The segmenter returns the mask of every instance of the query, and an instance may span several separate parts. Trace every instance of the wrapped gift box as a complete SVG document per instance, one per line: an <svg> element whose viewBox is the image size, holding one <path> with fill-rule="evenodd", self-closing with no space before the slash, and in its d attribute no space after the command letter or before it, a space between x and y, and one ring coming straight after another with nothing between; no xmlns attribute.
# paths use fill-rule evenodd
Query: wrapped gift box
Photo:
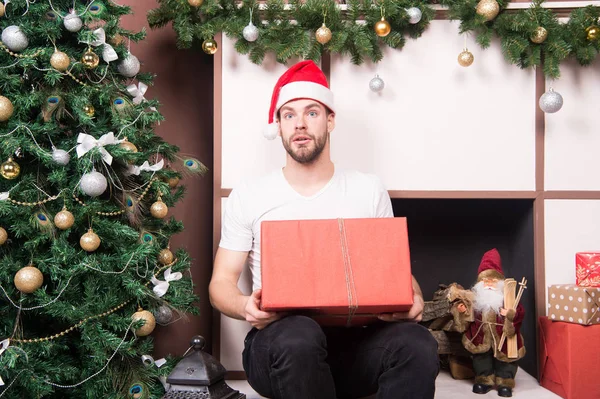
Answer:
<svg viewBox="0 0 600 399"><path fill-rule="evenodd" d="M575 285L551 285L548 290L548 316L551 320L568 322L586 325L593 324L600 324L600 288L590 287L582 287Z"/></svg>
<svg viewBox="0 0 600 399"><path fill-rule="evenodd" d="M376 320L376 314L387 312L408 311L413 303L413 294L407 226L406 218L358 218L347 219L276 221L263 221L261 225L261 259L262 289L261 308L268 311L303 311L314 316L321 324L341 324L360 325Z"/></svg>
<svg viewBox="0 0 600 399"><path fill-rule="evenodd" d="M578 286L593 287L600 287L600 252L578 252L576 255L576 282Z"/></svg>
<svg viewBox="0 0 600 399"><path fill-rule="evenodd" d="M546 317L540 317L539 322L540 352L540 384L565 399L585 399L600 398L600 385L598 381L599 374L598 367L600 363L600 325L586 326L561 322L554 322Z"/></svg>

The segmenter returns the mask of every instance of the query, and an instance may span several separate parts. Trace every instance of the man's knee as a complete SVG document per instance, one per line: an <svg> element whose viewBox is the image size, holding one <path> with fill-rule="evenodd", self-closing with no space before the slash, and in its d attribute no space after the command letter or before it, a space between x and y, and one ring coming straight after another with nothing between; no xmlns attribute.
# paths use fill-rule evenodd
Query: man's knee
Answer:
<svg viewBox="0 0 600 399"><path fill-rule="evenodd" d="M395 356L400 357L396 360L409 362L422 370L437 374L439 370L438 343L428 329L416 323L397 323L393 330L396 330L390 343L390 349L394 350Z"/></svg>
<svg viewBox="0 0 600 399"><path fill-rule="evenodd" d="M324 351L326 347L326 338L320 326L311 317L292 315L279 320L266 328L277 328L278 332L273 338L269 346L272 355L283 354L290 356L306 356L307 354Z"/></svg>

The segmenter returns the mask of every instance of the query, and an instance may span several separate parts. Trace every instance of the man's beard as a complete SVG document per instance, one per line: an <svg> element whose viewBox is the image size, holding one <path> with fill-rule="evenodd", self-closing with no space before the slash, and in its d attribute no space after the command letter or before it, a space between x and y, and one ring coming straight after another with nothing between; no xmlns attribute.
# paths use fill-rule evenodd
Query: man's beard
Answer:
<svg viewBox="0 0 600 399"><path fill-rule="evenodd" d="M472 290L475 294L474 309L478 312L484 313L490 310L499 313L500 308L504 306L504 281L500 280L494 289L484 287L484 281L479 282L473 286Z"/></svg>
<svg viewBox="0 0 600 399"><path fill-rule="evenodd" d="M282 140L284 147L288 153L296 162L304 164L312 163L314 161L319 157L326 145L329 135L327 132L318 139L315 136L307 134L303 134L310 138L314 146L310 151L304 147L299 147L296 153L292 147L292 140L296 135L292 136L288 141Z"/></svg>

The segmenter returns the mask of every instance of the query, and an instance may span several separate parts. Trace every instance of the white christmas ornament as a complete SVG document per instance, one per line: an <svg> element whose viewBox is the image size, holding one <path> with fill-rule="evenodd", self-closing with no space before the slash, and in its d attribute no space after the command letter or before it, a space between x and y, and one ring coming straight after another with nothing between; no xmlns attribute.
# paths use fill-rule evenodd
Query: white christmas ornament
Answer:
<svg viewBox="0 0 600 399"><path fill-rule="evenodd" d="M52 153L52 157L53 161L60 165L66 165L68 164L70 160L70 156L68 152L64 150L54 148Z"/></svg>
<svg viewBox="0 0 600 399"><path fill-rule="evenodd" d="M546 113L554 113L558 111L562 108L563 104L563 99L561 95L557 91L556 93L551 87L548 92L544 93L539 100L539 105L541 110Z"/></svg>
<svg viewBox="0 0 600 399"><path fill-rule="evenodd" d="M67 14L64 18L63 23L66 29L71 32L77 32L82 29L83 23L81 19L76 13L74 10L71 10L69 14Z"/></svg>
<svg viewBox="0 0 600 399"><path fill-rule="evenodd" d="M416 7L410 7L409 9L405 9L409 17L409 23L413 24L417 24L421 20L422 16L422 13L420 9Z"/></svg>
<svg viewBox="0 0 600 399"><path fill-rule="evenodd" d="M256 41L258 39L259 33L258 28L251 23L253 22L250 22L243 30L243 36L247 41L252 42Z"/></svg>
<svg viewBox="0 0 600 399"><path fill-rule="evenodd" d="M140 63L137 57L128 52L127 57L119 63L118 67L118 71L124 76L132 78L138 74L140 70Z"/></svg>
<svg viewBox="0 0 600 399"><path fill-rule="evenodd" d="M83 175L80 182L80 187L82 192L87 195L94 197L101 195L106 189L108 184L105 176L100 173L96 171L92 171Z"/></svg>
<svg viewBox="0 0 600 399"><path fill-rule="evenodd" d="M28 45L28 40L25 34L20 30L19 26L12 25L5 28L2 32L1 39L4 44L9 49L14 52L18 52L24 50Z"/></svg>
<svg viewBox="0 0 600 399"><path fill-rule="evenodd" d="M369 83L369 88L374 92L378 92L382 91L385 85L384 81L378 76L380 75L376 75Z"/></svg>

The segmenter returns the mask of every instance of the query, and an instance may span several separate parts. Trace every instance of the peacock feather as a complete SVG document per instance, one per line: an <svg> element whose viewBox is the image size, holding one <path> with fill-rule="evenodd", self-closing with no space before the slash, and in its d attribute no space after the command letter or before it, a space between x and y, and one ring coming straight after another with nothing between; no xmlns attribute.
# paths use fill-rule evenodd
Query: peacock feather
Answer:
<svg viewBox="0 0 600 399"><path fill-rule="evenodd" d="M140 243L153 245L156 239L154 235L146 230L142 230L141 232L140 230L139 241Z"/></svg>
<svg viewBox="0 0 600 399"><path fill-rule="evenodd" d="M128 193L123 193L123 206L125 210L125 213L129 221L130 225L138 227L140 223L141 211L141 203L135 197Z"/></svg>
<svg viewBox="0 0 600 399"><path fill-rule="evenodd" d="M53 116L58 120L62 119L65 112L65 104L63 100L60 96L56 95L52 95L46 99L46 103L42 109L42 117L45 122L49 122Z"/></svg>
<svg viewBox="0 0 600 399"><path fill-rule="evenodd" d="M42 233L52 233L54 230L54 226L48 214L44 210L39 210L32 215L32 219L33 223L37 226Z"/></svg>
<svg viewBox="0 0 600 399"><path fill-rule="evenodd" d="M186 158L180 158L183 167L182 172L188 175L192 176L199 175L203 176L209 169L201 162L197 159L190 157Z"/></svg>
<svg viewBox="0 0 600 399"><path fill-rule="evenodd" d="M140 382L134 382L130 387L128 391L128 398L135 399L145 399L149 398L149 392L148 388L144 383Z"/></svg>
<svg viewBox="0 0 600 399"><path fill-rule="evenodd" d="M131 103L129 100L122 97L118 97L113 100L113 101L111 106L112 110L120 116L122 117L129 116L132 114L132 108Z"/></svg>

